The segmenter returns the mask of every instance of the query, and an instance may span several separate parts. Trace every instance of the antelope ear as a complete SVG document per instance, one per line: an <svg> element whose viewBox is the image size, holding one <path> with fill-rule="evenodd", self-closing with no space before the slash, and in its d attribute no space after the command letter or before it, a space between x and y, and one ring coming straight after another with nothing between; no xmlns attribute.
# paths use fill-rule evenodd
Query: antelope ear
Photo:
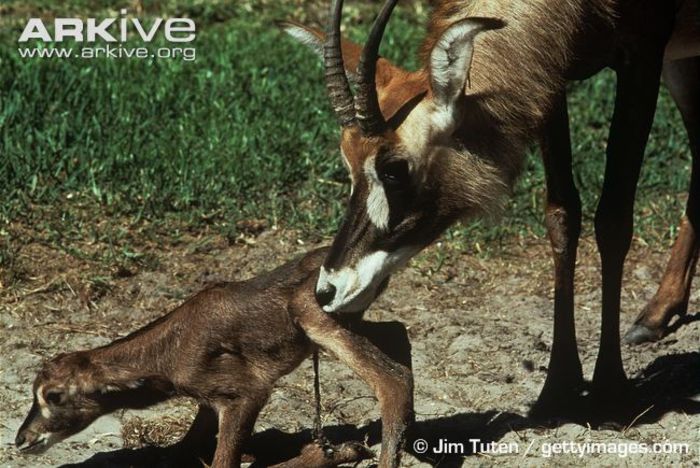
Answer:
<svg viewBox="0 0 700 468"><path fill-rule="evenodd" d="M311 50L323 61L323 48L326 35L321 31L293 21L276 21L277 26L300 43L306 46ZM362 52L362 47L355 43L342 38L341 44L344 66L350 80L356 81L357 76L356 73ZM398 72L406 73L401 69L394 65L389 61L381 57L377 61L376 79L377 87L385 87L394 75Z"/></svg>
<svg viewBox="0 0 700 468"><path fill-rule="evenodd" d="M499 19L471 17L457 22L449 27L441 36L433 48L430 55L430 81L435 103L442 106L453 106L462 95L468 78L474 49L474 41L477 35L484 31L501 28L506 24Z"/></svg>
<svg viewBox="0 0 700 468"><path fill-rule="evenodd" d="M164 393L172 393L174 390L172 383L167 379L158 375L151 375L133 378L135 377L125 376L125 378L112 380L106 383L100 387L99 391L104 394L108 393L142 389L147 388L160 391Z"/></svg>
<svg viewBox="0 0 700 468"><path fill-rule="evenodd" d="M302 24L292 21L277 21L276 24L279 28L288 34L297 41L310 49L319 57L323 60L323 44L325 35L320 31L316 29L308 27Z"/></svg>
<svg viewBox="0 0 700 468"><path fill-rule="evenodd" d="M102 383L99 387L95 387L92 391L97 392L102 394L117 393L131 390L135 390L145 386L147 381L144 379L122 379L120 380L114 380Z"/></svg>

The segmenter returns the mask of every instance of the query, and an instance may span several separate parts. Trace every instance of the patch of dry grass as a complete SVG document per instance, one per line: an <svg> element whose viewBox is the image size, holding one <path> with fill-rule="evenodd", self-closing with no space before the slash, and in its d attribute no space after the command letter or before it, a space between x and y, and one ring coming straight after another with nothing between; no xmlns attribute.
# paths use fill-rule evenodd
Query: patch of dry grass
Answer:
<svg viewBox="0 0 700 468"><path fill-rule="evenodd" d="M168 415L155 418L145 418L138 416L131 416L125 419L122 428L121 434L125 448L136 449L151 446L158 446L162 447L174 444L184 436L193 420L193 414L187 414L180 417L176 417Z"/></svg>

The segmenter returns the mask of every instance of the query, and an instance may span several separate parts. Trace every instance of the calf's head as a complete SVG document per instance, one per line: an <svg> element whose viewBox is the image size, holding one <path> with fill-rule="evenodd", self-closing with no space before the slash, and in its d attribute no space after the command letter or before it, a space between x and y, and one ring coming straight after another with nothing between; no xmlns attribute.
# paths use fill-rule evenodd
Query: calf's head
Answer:
<svg viewBox="0 0 700 468"><path fill-rule="evenodd" d="M80 431L104 413L98 400L95 396L91 363L88 357L80 353L59 355L44 365L36 377L33 387L33 404L24 422L18 431L15 442L20 451L28 453L41 453L52 445Z"/></svg>
<svg viewBox="0 0 700 468"><path fill-rule="evenodd" d="M24 453L41 453L54 444L83 430L99 417L120 408L149 406L155 402L152 397L156 394L162 395L168 392L165 384L159 383L157 378L135 378L132 371L126 368L113 367L108 370L103 366L95 364L87 352L77 352L68 354L61 354L44 364L33 383L33 402L29 412L18 431L15 441L17 448Z"/></svg>
<svg viewBox="0 0 700 468"><path fill-rule="evenodd" d="M444 32L433 48L426 69L410 73L379 57L378 50L385 27L397 0L387 0L373 25L364 49L340 39L340 21L343 0L334 0L331 10L331 22L328 34L294 23L282 23L284 30L323 57L328 94L342 128L340 148L344 163L350 174L352 189L344 220L323 266L316 287L317 300L326 312L352 312L365 309L377 294L377 289L390 275L458 219L478 212L489 211L507 189L502 175L494 164L471 151L454 134L464 118L465 93L475 38L479 32L503 26L499 20L480 18L468 18L454 24ZM356 96L352 94L349 78L356 82Z"/></svg>

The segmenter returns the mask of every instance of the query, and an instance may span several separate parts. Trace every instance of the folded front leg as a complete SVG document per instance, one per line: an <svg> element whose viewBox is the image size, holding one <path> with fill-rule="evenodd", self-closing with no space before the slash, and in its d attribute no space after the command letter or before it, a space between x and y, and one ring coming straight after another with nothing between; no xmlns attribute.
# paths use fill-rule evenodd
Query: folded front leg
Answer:
<svg viewBox="0 0 700 468"><path fill-rule="evenodd" d="M380 468L398 467L406 430L413 417L413 380L410 368L391 359L367 339L351 332L338 323L333 317L327 314L317 305L313 292L315 274L300 289L290 305L290 311L297 322L313 342L334 355L342 362L349 366L374 392L379 402L382 421L382 446L379 464Z"/></svg>

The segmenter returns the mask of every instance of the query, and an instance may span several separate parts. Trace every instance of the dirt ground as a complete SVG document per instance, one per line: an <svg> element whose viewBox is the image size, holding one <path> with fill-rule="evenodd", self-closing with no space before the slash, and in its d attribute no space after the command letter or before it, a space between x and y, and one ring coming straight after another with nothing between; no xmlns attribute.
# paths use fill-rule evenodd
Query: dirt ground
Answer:
<svg viewBox="0 0 700 468"><path fill-rule="evenodd" d="M700 358L700 325L696 322L685 325L658 343L622 349L626 368L638 387L648 387L649 408L634 424L597 428L571 422L546 428L526 418L529 406L536 398L544 380L551 341L553 295L547 242L534 240L510 246L505 254L475 258L444 242L430 248L393 279L388 290L366 314L371 321L402 321L408 328L412 344L417 424L407 443L411 448L402 461L405 466L466 466L499 463L522 466L563 465L638 466L642 464L700 466ZM144 411L128 411L101 418L88 429L37 457L18 455L11 442L31 402L31 383L42 360L56 353L104 344L156 318L211 281L244 278L272 267L315 245L299 240L294 233L271 230L232 245L226 239L213 235L183 237L178 241L143 246L155 260L142 267L108 269L98 262L80 259L39 242L29 242L21 248L17 262L23 270L24 279L0 290L0 431L0 466L41 467L90 461L94 467L120 463L103 452L173 443L194 415L191 401L178 400ZM378 409L369 389L348 370L328 356L321 357L324 423L330 438L366 440L378 454ZM280 382L257 424L253 444L260 452L297 451L303 439L308 439L313 416L310 361ZM599 261L592 239L582 240L577 280L577 327L581 357L587 377L591 376L597 350L599 323ZM623 297L622 330L626 330L653 292L663 270L665 254L636 243L628 259ZM500 443L505 454L483 451L474 455L469 439ZM450 442L467 456L431 453L440 439ZM607 453L557 454L556 449L566 450L568 443ZM641 445L665 452L621 455ZM691 295L691 317L700 305L700 292ZM420 454L419 439L427 440L430 454Z"/></svg>

